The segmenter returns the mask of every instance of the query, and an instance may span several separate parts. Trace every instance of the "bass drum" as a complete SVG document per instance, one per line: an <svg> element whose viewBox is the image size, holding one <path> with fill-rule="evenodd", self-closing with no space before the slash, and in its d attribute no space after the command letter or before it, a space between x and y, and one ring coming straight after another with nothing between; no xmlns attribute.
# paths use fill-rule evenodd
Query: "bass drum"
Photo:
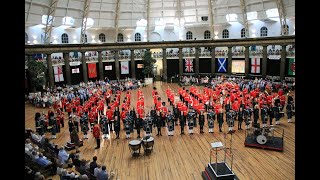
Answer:
<svg viewBox="0 0 320 180"><path fill-rule="evenodd" d="M259 144L264 144L268 141L267 140L266 136L262 135L259 135L259 137L258 135L256 139Z"/></svg>

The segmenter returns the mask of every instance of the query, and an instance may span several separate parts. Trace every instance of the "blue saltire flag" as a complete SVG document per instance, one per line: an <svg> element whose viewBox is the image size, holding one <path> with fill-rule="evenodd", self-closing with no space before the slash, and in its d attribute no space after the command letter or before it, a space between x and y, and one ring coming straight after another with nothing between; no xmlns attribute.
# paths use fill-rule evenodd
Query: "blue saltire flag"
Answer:
<svg viewBox="0 0 320 180"><path fill-rule="evenodd" d="M226 67L226 58L218 58L218 72L223 72L223 73L227 72Z"/></svg>

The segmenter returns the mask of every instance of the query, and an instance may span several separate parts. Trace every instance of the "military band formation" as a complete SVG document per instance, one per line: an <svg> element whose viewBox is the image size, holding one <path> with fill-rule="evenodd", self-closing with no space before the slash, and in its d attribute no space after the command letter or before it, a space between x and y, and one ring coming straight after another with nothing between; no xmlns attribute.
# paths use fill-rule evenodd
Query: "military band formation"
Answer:
<svg viewBox="0 0 320 180"><path fill-rule="evenodd" d="M71 88L51 89L45 93L53 95L53 109L48 111L48 114L42 113L36 113L35 118L37 131L41 136L46 132L51 132L51 138L56 138L56 134L60 132L60 128L64 127L65 116L63 112L67 112L68 124L70 134L75 126L77 131L82 131L84 139L88 139L88 133L92 132L93 136L96 140L97 144L96 148L100 148L100 138L114 138L119 139L121 128L125 131L127 139L151 135L155 132L157 136L162 136L165 126L168 136L174 136L175 131L184 136L186 128L191 136L194 134L194 127L200 126L200 134L205 133L204 126L208 126L208 133L215 133L214 128L217 124L220 132L234 133L237 120L237 130L241 131L243 127L246 129L260 127L260 121L263 127L274 124L279 126L281 117L287 116L288 123L292 123L292 117L294 114L294 100L292 92L280 86L275 87L270 83L264 80L240 80L242 79L230 80L221 78L215 81L209 86L201 88L197 86L181 87L176 92L168 86L166 90L168 100L167 104L160 96L155 86L152 91L148 96L152 96L155 105L149 108L144 106L144 102L145 96L140 88L137 91L137 99L135 107L131 102L132 94L132 90L128 90L123 92L110 86L109 84L103 81L91 82L87 84L82 83L77 88ZM228 130L223 130L223 124L225 120L228 125ZM130 137L135 130L138 135L135 137ZM111 134L115 131L115 137ZM120 100L124 94L122 102ZM140 131L143 130L144 134Z"/></svg>

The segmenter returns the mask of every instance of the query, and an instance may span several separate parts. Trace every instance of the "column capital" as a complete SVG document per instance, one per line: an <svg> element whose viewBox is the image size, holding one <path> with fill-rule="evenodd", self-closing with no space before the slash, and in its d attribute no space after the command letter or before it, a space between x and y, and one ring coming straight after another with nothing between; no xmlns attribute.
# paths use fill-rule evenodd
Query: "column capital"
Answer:
<svg viewBox="0 0 320 180"><path fill-rule="evenodd" d="M95 50L99 53L101 53L103 51L101 50Z"/></svg>
<svg viewBox="0 0 320 180"><path fill-rule="evenodd" d="M228 49L230 49L234 46L228 46Z"/></svg>
<svg viewBox="0 0 320 180"><path fill-rule="evenodd" d="M163 48L161 49L166 50L168 48Z"/></svg>
<svg viewBox="0 0 320 180"><path fill-rule="evenodd" d="M85 54L86 51L79 51L83 54Z"/></svg>
<svg viewBox="0 0 320 180"><path fill-rule="evenodd" d="M67 54L68 53L69 55L70 51L62 51L63 54Z"/></svg>
<svg viewBox="0 0 320 180"><path fill-rule="evenodd" d="M131 52L135 50L134 49L130 49Z"/></svg>
<svg viewBox="0 0 320 180"><path fill-rule="evenodd" d="M268 45L263 45L263 48L266 47L266 49Z"/></svg>

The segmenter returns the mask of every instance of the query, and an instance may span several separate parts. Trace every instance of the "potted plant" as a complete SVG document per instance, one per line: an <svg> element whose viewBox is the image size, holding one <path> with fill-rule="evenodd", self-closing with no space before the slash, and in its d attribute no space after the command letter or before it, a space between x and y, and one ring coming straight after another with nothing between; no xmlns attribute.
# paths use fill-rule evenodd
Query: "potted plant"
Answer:
<svg viewBox="0 0 320 180"><path fill-rule="evenodd" d="M32 88L32 92L35 92L40 90L43 89L43 85L47 84L46 83L46 69L45 65L41 62L39 62L35 60L30 60L28 63L28 69L30 77L31 78L30 81Z"/></svg>
<svg viewBox="0 0 320 180"><path fill-rule="evenodd" d="M146 50L148 51L145 51L143 58L143 63L144 67L143 71L142 71L145 76L145 84L152 84L153 82L153 68L156 61L156 60L152 58L152 54L151 54L150 50Z"/></svg>

